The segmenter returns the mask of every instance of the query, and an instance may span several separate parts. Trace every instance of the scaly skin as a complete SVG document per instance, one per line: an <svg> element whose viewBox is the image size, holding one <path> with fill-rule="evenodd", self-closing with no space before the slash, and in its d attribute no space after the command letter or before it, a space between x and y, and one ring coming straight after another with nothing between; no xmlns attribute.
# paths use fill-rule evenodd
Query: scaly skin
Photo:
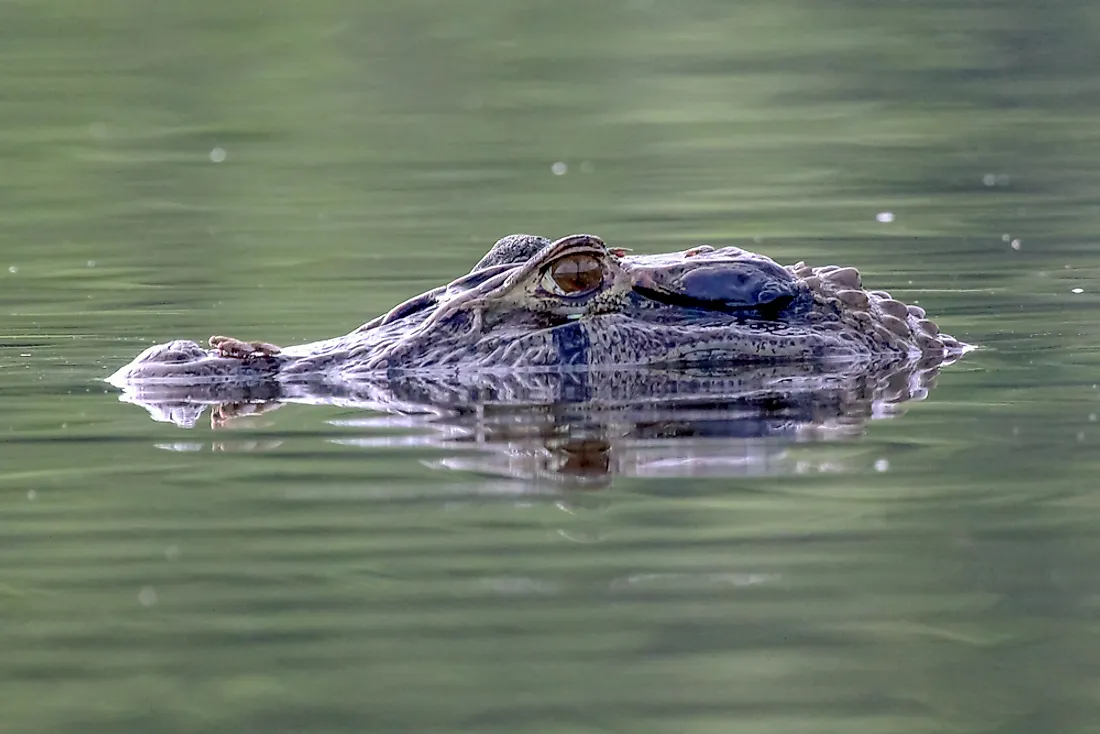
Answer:
<svg viewBox="0 0 1100 734"><path fill-rule="evenodd" d="M871 366L912 363L930 366L956 359L967 345L940 332L919 307L906 305L883 292L863 290L859 273L854 268L792 266L784 268L767 257L732 247L716 249L704 245L679 253L634 256L591 235L575 235L553 242L527 234L501 239L469 274L409 300L344 336L286 348L228 337L212 337L210 350L188 340L152 346L108 379L117 386L348 382L389 373L454 373L636 367L725 367L730 365L828 361Z"/></svg>

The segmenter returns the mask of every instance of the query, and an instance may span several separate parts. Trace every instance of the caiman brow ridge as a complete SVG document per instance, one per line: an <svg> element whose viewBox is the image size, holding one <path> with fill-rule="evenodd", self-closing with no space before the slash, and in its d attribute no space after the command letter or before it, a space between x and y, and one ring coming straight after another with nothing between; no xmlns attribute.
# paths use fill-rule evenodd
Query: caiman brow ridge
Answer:
<svg viewBox="0 0 1100 734"><path fill-rule="evenodd" d="M920 306L905 304L884 291L864 290L860 273L852 267L792 265L785 268L766 256L733 247L716 248L705 245L674 253L638 255L585 233L554 240L520 233L500 239L468 274L409 299L343 336L284 348L261 341L216 337L208 349L190 340L177 340L150 347L107 379L115 385L252 385L262 383L338 383L386 373L481 373L689 365L708 366L835 361L871 367L918 362L929 366L953 362L969 347L941 331ZM547 286L547 273L580 254L584 255L585 289L572 295Z"/></svg>

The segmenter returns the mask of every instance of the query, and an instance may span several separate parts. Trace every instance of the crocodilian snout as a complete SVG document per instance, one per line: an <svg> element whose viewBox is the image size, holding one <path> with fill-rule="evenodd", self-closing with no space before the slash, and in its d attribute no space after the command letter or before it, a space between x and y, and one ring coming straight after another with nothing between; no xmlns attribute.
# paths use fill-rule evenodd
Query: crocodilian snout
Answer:
<svg viewBox="0 0 1100 734"><path fill-rule="evenodd" d="M178 340L148 347L132 361L107 378L108 383L121 387L136 383L153 384L198 384L225 381L245 382L274 376L280 364L277 358L246 360L222 356L189 340Z"/></svg>
<svg viewBox="0 0 1100 734"><path fill-rule="evenodd" d="M776 264L756 261L728 261L696 266L679 272L659 269L640 269L634 273L633 291L646 298L670 306L742 315L748 317L774 319L794 304L804 290L790 273Z"/></svg>

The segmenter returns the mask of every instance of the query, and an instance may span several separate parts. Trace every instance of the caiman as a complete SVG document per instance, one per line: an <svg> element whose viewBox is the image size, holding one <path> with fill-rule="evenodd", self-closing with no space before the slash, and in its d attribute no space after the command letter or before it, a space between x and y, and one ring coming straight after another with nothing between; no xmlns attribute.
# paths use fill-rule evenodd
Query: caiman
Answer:
<svg viewBox="0 0 1100 734"><path fill-rule="evenodd" d="M969 347L941 331L920 306L904 304L885 291L864 289L860 273L852 267L794 265L783 267L768 257L735 247L699 246L673 254L636 255L584 233L553 240L519 233L499 240L468 275L409 299L344 336L288 347L221 336L211 337L209 349L186 339L151 346L107 379L123 388L237 386L305 383L339 385L391 375L431 374L435 378L542 371L648 368L698 369L806 363L844 364L846 373L916 364L929 368L955 359Z"/></svg>

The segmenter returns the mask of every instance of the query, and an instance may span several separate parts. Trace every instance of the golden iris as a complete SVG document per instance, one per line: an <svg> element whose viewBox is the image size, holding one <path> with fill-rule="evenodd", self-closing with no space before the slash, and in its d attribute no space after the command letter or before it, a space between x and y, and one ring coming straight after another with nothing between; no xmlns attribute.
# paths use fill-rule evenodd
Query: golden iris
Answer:
<svg viewBox="0 0 1100 734"><path fill-rule="evenodd" d="M603 269L601 261L592 255L584 254L576 254L561 258L551 265L544 282L548 289L560 295L577 295L597 288L603 283Z"/></svg>

